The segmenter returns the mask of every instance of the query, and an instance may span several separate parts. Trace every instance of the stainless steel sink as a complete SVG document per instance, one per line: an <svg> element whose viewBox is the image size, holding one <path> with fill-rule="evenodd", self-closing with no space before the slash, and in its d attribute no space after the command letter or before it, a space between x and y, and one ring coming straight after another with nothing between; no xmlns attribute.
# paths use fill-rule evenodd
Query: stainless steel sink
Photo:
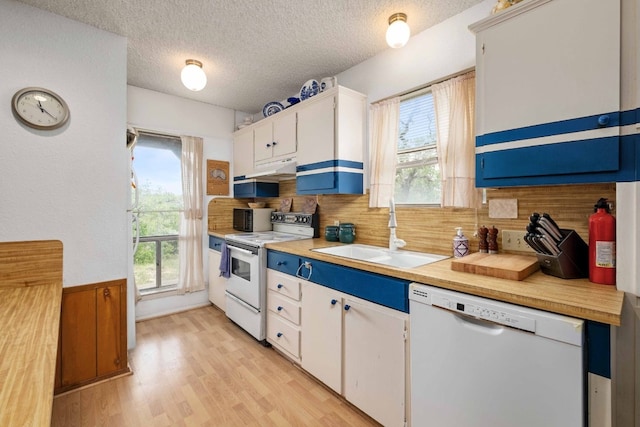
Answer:
<svg viewBox="0 0 640 427"><path fill-rule="evenodd" d="M342 257L401 268L412 268L438 261L448 258L448 256L408 251L403 250L391 251L386 248L376 246L359 244L351 244L349 245L338 246L316 249L312 249L313 251Z"/></svg>

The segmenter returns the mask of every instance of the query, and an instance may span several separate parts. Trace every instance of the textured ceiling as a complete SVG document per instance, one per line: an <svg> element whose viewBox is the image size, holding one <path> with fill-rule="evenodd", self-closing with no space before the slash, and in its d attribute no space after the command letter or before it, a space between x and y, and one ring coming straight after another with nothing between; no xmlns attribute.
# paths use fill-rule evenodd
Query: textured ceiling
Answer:
<svg viewBox="0 0 640 427"><path fill-rule="evenodd" d="M297 94L305 81L335 75L387 49L385 39L388 17L395 12L405 12L414 35L478 3L483 0L193 0L19 0L25 3L82 22L128 38L128 84L249 113L261 111L264 104ZM185 60L191 58L200 60L209 80L207 86L201 92L191 92L182 85L179 76Z"/></svg>

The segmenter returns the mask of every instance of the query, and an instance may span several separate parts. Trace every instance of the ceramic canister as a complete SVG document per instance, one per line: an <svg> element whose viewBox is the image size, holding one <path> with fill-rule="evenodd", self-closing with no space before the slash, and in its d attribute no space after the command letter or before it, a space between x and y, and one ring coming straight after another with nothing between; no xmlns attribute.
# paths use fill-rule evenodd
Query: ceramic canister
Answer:
<svg viewBox="0 0 640 427"><path fill-rule="evenodd" d="M337 226L326 226L325 229L325 240L329 241L333 241L335 242L339 241L339 227Z"/></svg>
<svg viewBox="0 0 640 427"><path fill-rule="evenodd" d="M345 243L353 243L355 236L355 225L351 223L344 223L339 225L339 238L340 242Z"/></svg>

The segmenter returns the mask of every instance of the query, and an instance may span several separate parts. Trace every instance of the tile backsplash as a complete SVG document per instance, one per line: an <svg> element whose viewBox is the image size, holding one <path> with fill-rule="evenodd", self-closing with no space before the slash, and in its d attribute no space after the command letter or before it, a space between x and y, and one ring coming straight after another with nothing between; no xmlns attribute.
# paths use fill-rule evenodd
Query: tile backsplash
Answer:
<svg viewBox="0 0 640 427"><path fill-rule="evenodd" d="M487 201L494 199L517 199L517 219L489 219L488 203L477 209L396 205L397 236L408 243L404 249L451 255L453 238L456 227L462 227L465 234L469 239L472 252L478 251L478 240L473 236L479 225L494 226L500 230L522 230L523 234L532 212L549 213L561 228L574 229L588 243L588 218L593 212L593 206L600 197L607 198L613 204L615 216L615 183L603 184L591 184L487 189ZM367 195L315 195L319 210L321 236L326 225L332 225L336 221L354 223L356 228L356 242L387 247L389 234L388 223L388 208L369 208ZM232 208L237 207L246 207L250 199L215 198L208 204L209 231L213 231L232 228ZM280 198L256 199L275 209L279 208L281 198L293 198L292 211L300 211L305 197L295 195L295 180L280 181ZM501 236L499 232L499 248L502 253Z"/></svg>

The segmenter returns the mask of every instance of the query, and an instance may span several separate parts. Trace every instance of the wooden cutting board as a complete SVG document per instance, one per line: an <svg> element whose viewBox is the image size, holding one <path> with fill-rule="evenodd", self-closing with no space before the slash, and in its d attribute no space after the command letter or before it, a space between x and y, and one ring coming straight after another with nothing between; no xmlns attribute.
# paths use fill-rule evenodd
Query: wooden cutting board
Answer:
<svg viewBox="0 0 640 427"><path fill-rule="evenodd" d="M465 272L506 279L515 280L522 280L530 275L539 269L539 264L536 256L523 255L501 254L474 253L470 255L452 260L451 265L451 269L455 271Z"/></svg>

